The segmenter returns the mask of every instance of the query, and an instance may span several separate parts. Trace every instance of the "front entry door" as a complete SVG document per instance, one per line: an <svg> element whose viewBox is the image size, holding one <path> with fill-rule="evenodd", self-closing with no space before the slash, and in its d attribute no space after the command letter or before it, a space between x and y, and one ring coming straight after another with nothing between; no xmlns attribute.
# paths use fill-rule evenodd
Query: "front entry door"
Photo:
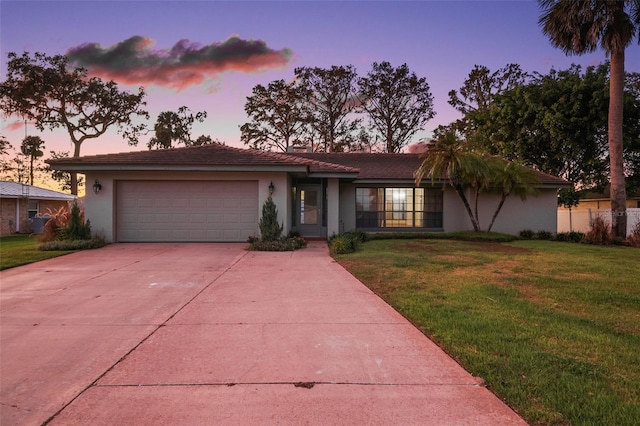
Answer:
<svg viewBox="0 0 640 426"><path fill-rule="evenodd" d="M306 237L322 237L323 232L322 207L322 185L299 185L297 192L296 208L297 220L297 229L301 236Z"/></svg>

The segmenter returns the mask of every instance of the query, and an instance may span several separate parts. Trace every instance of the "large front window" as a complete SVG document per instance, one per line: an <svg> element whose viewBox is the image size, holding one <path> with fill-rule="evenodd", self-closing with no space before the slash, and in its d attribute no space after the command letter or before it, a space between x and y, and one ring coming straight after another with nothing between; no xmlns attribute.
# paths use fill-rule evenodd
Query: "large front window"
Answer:
<svg viewBox="0 0 640 426"><path fill-rule="evenodd" d="M441 190L420 188L356 188L356 228L442 228L442 212L443 198Z"/></svg>

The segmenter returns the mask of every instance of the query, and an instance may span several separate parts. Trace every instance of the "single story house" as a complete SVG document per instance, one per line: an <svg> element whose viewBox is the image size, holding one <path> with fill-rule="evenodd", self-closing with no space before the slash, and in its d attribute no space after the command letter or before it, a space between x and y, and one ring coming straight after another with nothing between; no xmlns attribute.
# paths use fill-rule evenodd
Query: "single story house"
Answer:
<svg viewBox="0 0 640 426"><path fill-rule="evenodd" d="M0 235L4 236L16 233L32 233L31 219L38 215L43 215L50 211L54 211L64 207L68 207L69 203L76 199L76 196L60 192L34 186L8 181L0 181Z"/></svg>
<svg viewBox="0 0 640 426"><path fill-rule="evenodd" d="M334 234L357 229L367 231L420 231L447 232L473 229L458 194L442 182L425 179L419 188L415 186L413 175L422 162L418 154L274 152L243 149L213 144L204 146L89 156L48 161L52 168L86 174L85 216L91 221L93 231L103 234L108 242L193 241L212 242L246 241L248 237L259 235L259 222L263 205L270 195L276 205L285 232L294 231L307 238L327 238ZM557 189L567 184L564 180L540 173L539 195L522 202L518 196L509 197L492 230L514 234L525 228L556 232ZM499 201L498 194L483 194L479 208L482 224L486 228Z"/></svg>
<svg viewBox="0 0 640 426"><path fill-rule="evenodd" d="M581 198L577 206L572 207L572 210L588 210L586 209L598 210L611 209L610 189L610 185L606 185L602 191L589 191L585 193L583 198ZM627 192L626 207L629 208L640 208L640 187L634 192ZM569 210L562 206L559 206L559 210Z"/></svg>
<svg viewBox="0 0 640 426"><path fill-rule="evenodd" d="M558 232L564 232L577 231L585 233L589 231L595 218L600 217L610 224L611 218L610 185L606 185L602 191L592 191L586 192L578 204L570 209L563 206L558 206ZM640 188L633 192L627 192L626 206L627 222L627 235L630 235L637 223L640 223Z"/></svg>

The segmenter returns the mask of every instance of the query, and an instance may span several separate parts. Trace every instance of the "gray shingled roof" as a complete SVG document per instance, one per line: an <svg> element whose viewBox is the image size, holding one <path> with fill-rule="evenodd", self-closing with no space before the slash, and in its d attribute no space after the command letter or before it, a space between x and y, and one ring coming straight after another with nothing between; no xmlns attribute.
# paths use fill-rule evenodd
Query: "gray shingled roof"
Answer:
<svg viewBox="0 0 640 426"><path fill-rule="evenodd" d="M0 196L3 198L19 198L27 196L31 199L52 200L74 200L77 196L29 185L24 185L19 183L8 181L0 181Z"/></svg>

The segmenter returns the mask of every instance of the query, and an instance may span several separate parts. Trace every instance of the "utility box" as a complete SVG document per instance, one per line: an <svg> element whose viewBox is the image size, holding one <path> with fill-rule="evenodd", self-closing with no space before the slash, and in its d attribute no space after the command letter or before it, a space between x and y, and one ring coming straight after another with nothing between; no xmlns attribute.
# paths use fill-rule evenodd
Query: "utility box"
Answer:
<svg viewBox="0 0 640 426"><path fill-rule="evenodd" d="M30 219L29 218L31 225L33 235L34 234L42 234L44 229L44 227L47 221L51 219L51 217L49 216L42 216L38 217L34 217Z"/></svg>

